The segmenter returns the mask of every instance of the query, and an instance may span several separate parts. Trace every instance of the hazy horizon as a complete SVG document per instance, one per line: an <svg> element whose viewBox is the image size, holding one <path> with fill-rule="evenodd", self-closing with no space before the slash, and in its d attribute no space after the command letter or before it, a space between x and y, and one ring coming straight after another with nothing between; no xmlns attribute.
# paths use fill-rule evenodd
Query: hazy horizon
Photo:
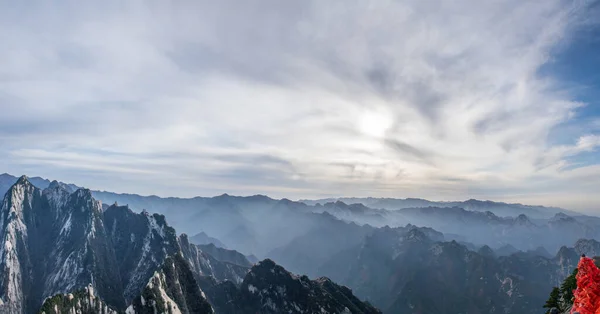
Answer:
<svg viewBox="0 0 600 314"><path fill-rule="evenodd" d="M285 196L273 195L265 193L260 193L237 194L225 192L219 194L207 195L198 194L182 195L166 195L150 194L136 193L128 191L119 191L109 190L80 185L75 182L67 182L59 179L47 178L34 175L23 174L29 178L39 178L50 181L56 181L68 184L72 184L82 188L86 188L94 191L127 195L137 195L143 197L152 197L189 199L198 197L207 198L217 197L225 194L236 197L265 196L275 200L282 199L288 199L299 202L306 201L315 201L329 199L341 199L354 198L358 199L363 198L368 198L411 199L420 199L435 202L460 202L467 201L472 199L480 201L489 201L501 203L526 205L531 206L560 207L555 205L549 205L530 203L524 203L507 201L496 199L480 199L476 198L454 199L445 199L427 198L415 196L403 197L398 196L380 197L354 195L325 195L302 198L290 198ZM597 214L593 211L588 211L562 207L564 209L583 214ZM16 175L5 172L0 175L8 175L18 178L22 175ZM350 202L349 204L355 204ZM370 206L365 204L363 205Z"/></svg>

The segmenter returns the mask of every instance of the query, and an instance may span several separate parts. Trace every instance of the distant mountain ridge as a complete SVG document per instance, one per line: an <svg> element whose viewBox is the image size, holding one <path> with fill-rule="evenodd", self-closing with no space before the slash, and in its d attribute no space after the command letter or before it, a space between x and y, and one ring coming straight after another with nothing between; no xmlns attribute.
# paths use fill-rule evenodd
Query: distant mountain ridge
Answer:
<svg viewBox="0 0 600 314"><path fill-rule="evenodd" d="M325 204L340 201L349 204L362 204L368 207L385 209L390 210L396 210L408 208L439 207L441 208L456 207L471 211L490 211L501 217L515 217L521 214L525 214L530 217L535 218L548 218L558 213L564 213L570 215L581 215L580 213L556 207L551 207L531 205L525 205L517 203L509 203L471 199L464 201L430 201L425 199L413 198L400 199L398 198L377 198L369 197L361 198L342 197L338 198L332 198L312 200L299 200L308 205Z"/></svg>
<svg viewBox="0 0 600 314"><path fill-rule="evenodd" d="M390 226L395 227L411 224L433 227L460 242L471 242L479 245L486 244L496 247L511 245L521 250L531 250L541 246L554 253L560 246L572 243L580 238L592 238L600 236L600 218L588 216L577 216L558 208L470 200L463 202L435 202L419 199L353 198L306 201L309 205L284 199L278 200L262 195L241 197L224 194L216 197L170 198L92 191L92 195L106 204L127 204L133 211L140 212L144 209L165 215L178 231L195 235L201 230L211 236L192 238L192 242L223 244L246 255L254 254L260 258L268 257L269 253L286 245L323 221L341 220L376 227ZM17 178L2 174L0 182L8 182ZM48 181L40 178L38 184L45 185ZM532 240L522 241L531 238L529 234L534 234ZM326 201L321 205L310 204ZM482 233L474 236L480 229ZM66 185L71 188L76 186Z"/></svg>
<svg viewBox="0 0 600 314"><path fill-rule="evenodd" d="M297 202L312 206L320 205L326 206L340 202L347 204L351 207L360 204L371 209L380 209L395 210L408 208L437 207L443 208L456 207L471 211L490 211L501 217L515 217L523 213L532 218L549 218L558 213L579 216L579 213L561 208L532 205L525 205L517 203L508 203L471 199L464 201L430 201L425 199L413 198L400 199L394 198L377 198L369 197L361 198L342 197L338 198L332 198L312 200L304 199ZM209 199L227 198L228 197L260 202L275 202L279 201L264 195L257 195L244 197L225 194L213 197L196 197L190 198L147 196L133 194L102 191L93 191L93 196L106 203L117 202L121 204L127 204L133 209L139 211L143 209L155 212L162 212L172 207L176 202L180 205L191 205ZM5 173L0 175L0 193L4 193L18 178ZM43 189L50 184L49 180L38 177L30 178L33 184ZM64 184L73 191L80 188L73 184Z"/></svg>
<svg viewBox="0 0 600 314"><path fill-rule="evenodd" d="M559 213L547 219L538 219L534 220L523 214L513 217L500 217L489 211L485 212L471 211L456 207L441 208L437 207L425 207L423 208L408 208L389 212L386 217L389 222L396 221L396 225L409 222L417 225L431 227L458 241L464 241L479 245L487 244L495 248L510 245L521 250L529 250L536 249L541 246L550 252L555 253L561 246L571 244L581 238L600 238L600 224L591 223L586 216L571 217L563 213Z"/></svg>

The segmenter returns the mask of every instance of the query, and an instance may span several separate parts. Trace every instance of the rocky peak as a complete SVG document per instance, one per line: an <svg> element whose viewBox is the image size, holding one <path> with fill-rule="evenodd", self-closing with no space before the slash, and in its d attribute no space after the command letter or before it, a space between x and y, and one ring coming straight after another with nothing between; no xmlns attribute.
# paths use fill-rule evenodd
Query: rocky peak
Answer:
<svg viewBox="0 0 600 314"><path fill-rule="evenodd" d="M143 289L141 295L135 298L131 304L127 309L126 313L130 314L141 313L169 313L194 314L213 313L213 309L206 299L205 295L194 278L194 276L188 264L181 255L177 254L171 257L167 257L159 270L155 271L146 285Z"/></svg>
<svg viewBox="0 0 600 314"><path fill-rule="evenodd" d="M579 254L584 254L588 256L600 256L600 242L597 241L593 239L580 239L575 243L574 247L575 251Z"/></svg>
<svg viewBox="0 0 600 314"><path fill-rule="evenodd" d="M278 273L285 269L277 264L272 260L270 259L264 259L252 267L252 272L262 272L264 271L274 273ZM285 272L288 274L290 273Z"/></svg>
<svg viewBox="0 0 600 314"><path fill-rule="evenodd" d="M573 248L569 248L565 246L562 246L557 253L553 260L556 262L559 268L559 274L562 278L566 278L572 271L577 266L578 260L579 262L580 254Z"/></svg>
<svg viewBox="0 0 600 314"><path fill-rule="evenodd" d="M251 196L245 197L245 201L246 200L253 202L257 202L261 203L273 201L274 200L265 195L260 194L256 194Z"/></svg>
<svg viewBox="0 0 600 314"><path fill-rule="evenodd" d="M189 236L185 233L181 233L178 238L178 243L179 241L180 246L185 247L186 247L192 244L191 243L189 240Z"/></svg>
<svg viewBox="0 0 600 314"><path fill-rule="evenodd" d="M49 182L46 188L59 186L70 193L72 193L81 187L71 184L67 184L59 181L53 180L54 181ZM32 183L37 186L41 188L43 187L43 184L39 184L32 180ZM48 181L47 180L39 178L37 179L41 180Z"/></svg>
<svg viewBox="0 0 600 314"><path fill-rule="evenodd" d="M69 313L104 314L118 314L118 312L113 308L105 303L100 297L95 294L95 291L92 285L89 285L84 288L71 293L56 295L45 300L39 312L41 314L65 314Z"/></svg>
<svg viewBox="0 0 600 314"><path fill-rule="evenodd" d="M32 297L29 292L33 279L35 270L32 264L39 255L43 255L44 248L33 241L38 232L36 221L45 215L39 210L41 203L41 191L30 183L26 176L22 176L9 189L4 197L0 211L0 298L4 303L0 308L0 313L4 308L12 312L18 313L26 309L28 302Z"/></svg>
<svg viewBox="0 0 600 314"><path fill-rule="evenodd" d="M31 184L28 177L26 175L22 175L17 181L15 184L18 185L29 185Z"/></svg>
<svg viewBox="0 0 600 314"><path fill-rule="evenodd" d="M44 280L42 296L53 295L60 292L71 291L91 283L99 295L111 305L119 307L124 305L120 276L112 244L108 237L103 220L101 203L93 198L90 191L86 189L79 189L69 195L54 223L59 226L54 243L51 247L50 257L47 261L47 270L39 280Z"/></svg>
<svg viewBox="0 0 600 314"><path fill-rule="evenodd" d="M548 223L551 225L557 225L574 224L578 224L577 220L575 218L564 213L559 212L549 219Z"/></svg>
<svg viewBox="0 0 600 314"><path fill-rule="evenodd" d="M490 211L485 211L484 214L488 217L492 219L495 219L500 218L492 212Z"/></svg>
<svg viewBox="0 0 600 314"><path fill-rule="evenodd" d="M78 189L73 193L69 195L66 206L73 210L71 215L79 217L83 219L88 219L90 226L101 223L102 215L103 212L102 207L102 203L94 198L90 190L88 189ZM81 213L77 213L78 210ZM91 230L92 232L95 230Z"/></svg>
<svg viewBox="0 0 600 314"><path fill-rule="evenodd" d="M24 219L23 215L23 211L31 209L34 196L40 194L38 189L29 182L26 176L22 176L7 192L4 198L2 206L2 215L3 219L1 222L6 222L10 217L21 220Z"/></svg>
<svg viewBox="0 0 600 314"><path fill-rule="evenodd" d="M286 198L282 198L284 199L279 200L275 206L281 207L284 208L289 208L295 210L304 210L308 207L305 203L292 201Z"/></svg>
<svg viewBox="0 0 600 314"><path fill-rule="evenodd" d="M574 257L579 257L579 255L575 249L567 247L568 246L562 246L558 251L556 257L556 258L569 257L576 256Z"/></svg>
<svg viewBox="0 0 600 314"><path fill-rule="evenodd" d="M29 264L30 257L29 246L29 232L28 227L29 223L26 218L32 215L25 213L33 211L33 200L36 189L29 182L24 175L7 192L2 203L0 214L0 298L3 301L0 307L0 313L4 309L18 313L23 311L26 306L27 300L26 292L28 283L32 280L29 275L32 270Z"/></svg>
<svg viewBox="0 0 600 314"><path fill-rule="evenodd" d="M178 253L180 249L174 229L168 225L162 215L145 213L136 214L126 206L119 206L111 205L103 214L105 227L114 247L116 260L119 265L120 275L124 291L125 301L129 302L136 296L154 271L162 264L166 257Z"/></svg>
<svg viewBox="0 0 600 314"><path fill-rule="evenodd" d="M450 255L448 256L456 257L460 257L464 259L468 256L466 255L472 255L470 251L463 245L454 240L453 240L449 242L440 242L435 244L441 247L443 253Z"/></svg>
<svg viewBox="0 0 600 314"><path fill-rule="evenodd" d="M106 245L100 213L100 203L93 199L89 190L70 194L56 182L42 192L30 182L24 175L10 188L4 200L0 217L0 235L3 239L2 256L0 263L0 296L14 313L36 311L44 297L63 291L67 291L84 286L91 282L98 285L102 293L115 289L109 284L103 285L113 277L114 272L102 272L103 267L111 268L115 266L111 261L111 249ZM115 300L107 293L111 302Z"/></svg>
<svg viewBox="0 0 600 314"><path fill-rule="evenodd" d="M52 181L48 187L42 191L42 193L56 212L59 213L61 212L71 193L69 191L64 185L56 181Z"/></svg>
<svg viewBox="0 0 600 314"><path fill-rule="evenodd" d="M560 219L565 219L572 218L572 217L564 213L560 212L559 212L555 214L551 219L557 220Z"/></svg>
<svg viewBox="0 0 600 314"><path fill-rule="evenodd" d="M348 206L347 204L342 201L338 200L334 202L325 203L326 208L327 206L331 207L335 206L340 207L344 207Z"/></svg>
<svg viewBox="0 0 600 314"><path fill-rule="evenodd" d="M426 227L419 227L409 224L403 229L408 230L417 230L424 234L430 241L443 241L444 239L444 234L432 228Z"/></svg>
<svg viewBox="0 0 600 314"><path fill-rule="evenodd" d="M532 226L534 225L525 214L519 214L514 220L514 224L520 226L528 226L526 227Z"/></svg>
<svg viewBox="0 0 600 314"><path fill-rule="evenodd" d="M404 242L420 243L424 243L431 242L431 239L419 228L413 228L408 230L408 231L402 238Z"/></svg>
<svg viewBox="0 0 600 314"><path fill-rule="evenodd" d="M51 181L47 188L48 189L56 189L61 188L64 186L57 181L55 180L52 181Z"/></svg>
<svg viewBox="0 0 600 314"><path fill-rule="evenodd" d="M92 193L89 189L81 188L74 192L75 197L76 197L83 200L92 200L94 199Z"/></svg>
<svg viewBox="0 0 600 314"><path fill-rule="evenodd" d="M494 252L488 245L483 245L478 251L479 254L483 256L491 257L495 257L495 253Z"/></svg>

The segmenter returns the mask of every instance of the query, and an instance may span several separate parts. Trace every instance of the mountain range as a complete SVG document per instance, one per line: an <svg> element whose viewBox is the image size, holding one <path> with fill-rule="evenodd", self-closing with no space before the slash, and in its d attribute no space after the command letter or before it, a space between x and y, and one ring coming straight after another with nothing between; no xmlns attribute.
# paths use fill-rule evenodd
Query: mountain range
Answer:
<svg viewBox="0 0 600 314"><path fill-rule="evenodd" d="M414 198L399 199L391 198L374 198L370 197L364 198L343 198L333 198L313 200L302 200L300 201L308 205L325 204L339 201L349 204L361 204L373 208L382 208L390 210L395 210L407 208L413 208L434 207L445 208L458 207L466 210L483 212L490 211L501 217L517 216L520 214L526 214L530 217L535 218L547 218L558 213L563 213L571 215L580 215L579 213L556 207L535 206L519 204L513 204L501 202L486 201L471 199L464 201L432 201L424 199Z"/></svg>
<svg viewBox="0 0 600 314"><path fill-rule="evenodd" d="M507 245L525 251L542 247L554 255L562 245L571 245L580 238L598 238L600 234L600 218L583 215L560 208L470 200L462 202L435 202L419 199L348 198L298 202L285 199L277 200L261 195L245 197L222 195L214 197L176 198L165 198L98 191L92 191L92 196L106 204L126 204L133 210L139 212L145 210L162 214L168 217L170 224L180 232L194 235L191 241L198 244L213 243L218 246L233 249L248 255L267 257L275 250L280 250L287 244L318 226L328 215L337 220L375 227L400 227L409 224L433 228L445 234L447 238L480 246L487 245L496 249ZM17 180L14 176L3 174L0 178L0 190ZM51 182L41 178L33 178L32 182L40 188L46 188ZM78 186L71 184L62 184L73 191Z"/></svg>
<svg viewBox="0 0 600 314"><path fill-rule="evenodd" d="M600 255L600 244L594 240L600 232L600 219L555 208L467 200L468 206L432 206L432 202L422 200L406 203L414 207L396 208L378 208L374 202L348 204L342 200L296 202L285 199L278 200L260 195L245 197L225 195L209 198L182 199L91 191L73 185L40 179L17 178L1 175L0 188L9 184L2 208L1 233L5 243L2 253L0 297L4 300L0 310L9 313L34 313L42 307L47 314L88 308L131 313L169 312L200 313L206 309L220 313L310 313L322 311L331 313L375 313L377 307L387 313L539 313L549 292L572 272L581 254ZM402 204L402 200L384 199L391 204Z"/></svg>

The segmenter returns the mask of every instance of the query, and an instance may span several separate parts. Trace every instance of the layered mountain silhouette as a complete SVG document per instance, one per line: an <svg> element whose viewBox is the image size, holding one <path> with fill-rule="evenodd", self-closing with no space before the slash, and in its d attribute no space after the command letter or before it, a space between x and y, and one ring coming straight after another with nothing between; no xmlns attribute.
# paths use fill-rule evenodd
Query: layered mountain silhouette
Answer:
<svg viewBox="0 0 600 314"><path fill-rule="evenodd" d="M508 256L499 256L487 245L474 252L456 241L443 241L437 233L428 234L419 228L381 228L366 238L363 243L334 257L320 268L320 273L327 274L334 280L352 288L356 295L371 302L388 313L538 313L550 290L568 276L575 267L582 253L594 254L600 244L594 240L579 240L573 248L562 247L555 256L550 258L539 255L535 251L514 253Z"/></svg>
<svg viewBox="0 0 600 314"><path fill-rule="evenodd" d="M434 206L423 200L411 202L412 207L392 209L363 204L348 204L339 200L315 204L273 199L265 196L238 197L225 194L217 197L184 199L149 197L93 191L54 181L0 175L0 189L8 183L0 212L0 234L3 244L0 249L0 313L68 313L72 311L84 313L205 313L376 313L378 307L385 313L539 313L550 291L572 273L581 254L600 255L600 244L593 239L599 237L600 219L560 210L501 203L470 201L463 203L468 209L456 206ZM189 237L170 225L171 220L196 237ZM514 216L501 216L499 212L515 209ZM150 207L155 214L133 205Z"/></svg>
<svg viewBox="0 0 600 314"><path fill-rule="evenodd" d="M395 210L407 208L421 208L430 207L449 208L456 207L471 211L484 212L489 211L499 216L504 217L510 216L515 217L521 214L525 214L536 219L541 218L548 218L558 213L578 215L578 213L555 207L534 206L519 204L512 204L500 202L484 201L472 199L464 201L452 201L448 202L438 201L432 201L424 199L414 198L399 199L393 198L375 198L370 197L366 198L334 198L315 200L301 200L308 205L323 204L340 201L349 204L355 204L359 203L372 208L381 208L391 210Z"/></svg>
<svg viewBox="0 0 600 314"><path fill-rule="evenodd" d="M292 241L308 234L308 230L320 228L329 221L339 220L361 226L368 225L372 227L402 227L408 224L433 228L445 234L446 238L465 244L470 243L476 246L488 245L493 248L510 247L523 251L533 250L542 247L553 255L562 245L571 245L580 238L600 238L600 218L582 215L558 208L472 200L461 202L435 202L419 199L344 198L301 202L296 202L285 199L277 200L261 195L241 197L224 194L216 197L174 198L165 198L98 191L92 191L93 197L107 204L127 204L133 211L140 212L144 209L165 215L172 226L180 232L194 235L190 241L197 244L213 244L238 251L248 256L252 254L261 258L272 256L271 252L282 249ZM0 189L3 183L18 179L9 175L0 175ZM39 178L35 186L45 188L49 185L49 181ZM333 221L329 227L334 233L338 224ZM77 186L62 184L72 189Z"/></svg>

